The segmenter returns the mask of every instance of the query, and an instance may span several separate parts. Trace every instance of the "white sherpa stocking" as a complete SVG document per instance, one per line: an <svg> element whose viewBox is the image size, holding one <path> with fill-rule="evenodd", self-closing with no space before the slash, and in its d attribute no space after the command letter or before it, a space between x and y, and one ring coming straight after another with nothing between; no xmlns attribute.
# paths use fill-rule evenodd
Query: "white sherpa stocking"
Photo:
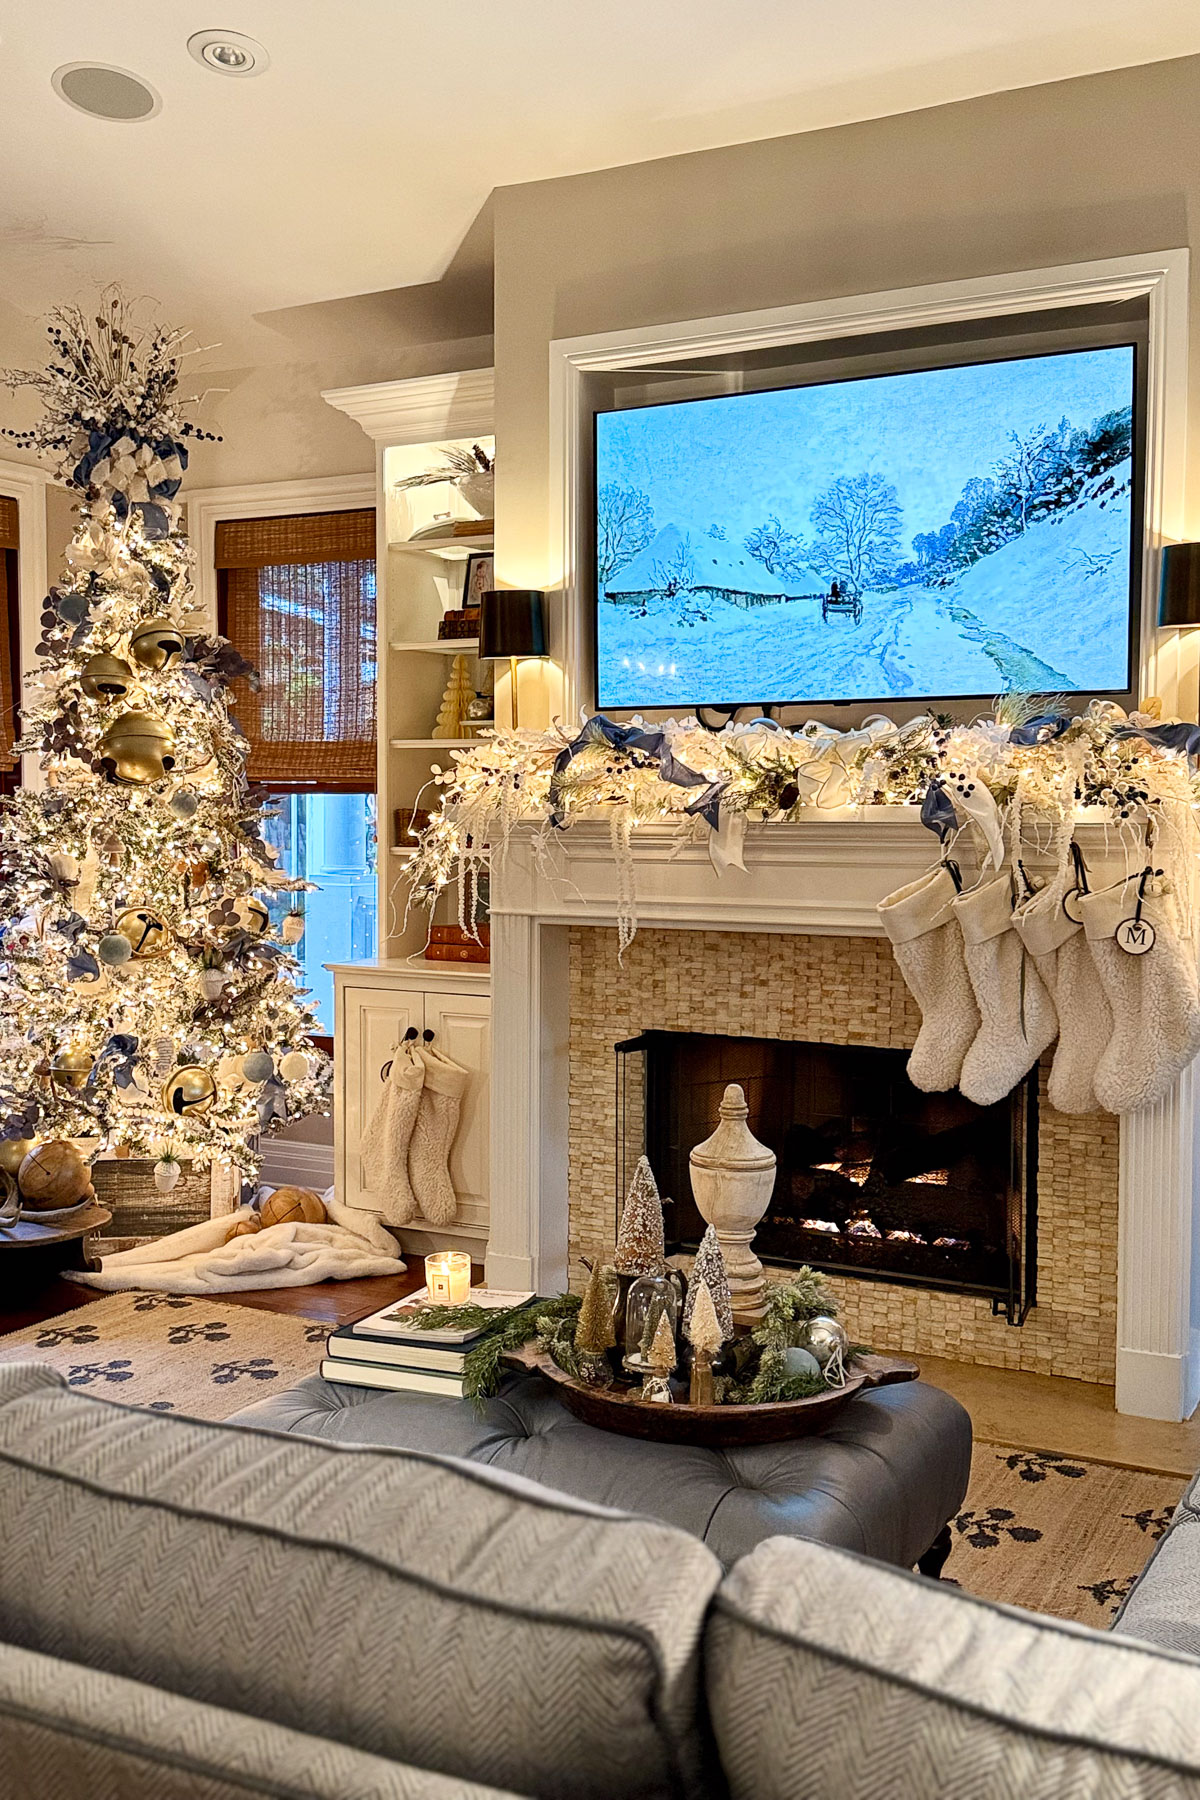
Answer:
<svg viewBox="0 0 1200 1800"><path fill-rule="evenodd" d="M469 1072L436 1049L425 1045L418 1053L424 1064L425 1074L417 1117L409 1147L408 1166L411 1185L422 1217L431 1223L444 1225L453 1222L457 1212L457 1200L449 1171L449 1157L460 1118L461 1100L469 1079Z"/></svg>
<svg viewBox="0 0 1200 1800"><path fill-rule="evenodd" d="M963 1057L978 1033L980 1020L963 953L963 946L951 905L957 891L953 878L942 865L883 899L877 908L902 974L922 1013L922 1024L908 1062L908 1075L914 1086L925 1091L941 1091L954 1087L959 1080Z"/></svg>
<svg viewBox="0 0 1200 1800"><path fill-rule="evenodd" d="M1014 913L1014 924L1053 1001L1060 1035L1048 1083L1049 1102L1057 1111L1069 1114L1094 1113L1099 1106L1094 1087L1095 1071L1112 1035L1112 1015L1081 926L1063 911L1060 882L1039 891Z"/></svg>
<svg viewBox="0 0 1200 1800"><path fill-rule="evenodd" d="M1026 1074L1057 1034L1054 1006L1034 962L1013 927L1013 904L1010 874L1005 870L955 898L952 907L962 932L967 968L981 1017L980 1031L964 1057L959 1085L963 1094L978 1105L992 1105L1007 1095Z"/></svg>
<svg viewBox="0 0 1200 1800"><path fill-rule="evenodd" d="M1081 897L1078 902L1089 949L1112 1010L1113 1032L1095 1073L1095 1090L1102 1107L1119 1114L1149 1106L1164 1096L1200 1049L1200 994L1194 945L1182 929L1174 896L1147 892L1141 899L1141 922L1153 932L1153 945L1143 954L1128 954L1117 941L1120 926L1137 915L1142 876L1138 873L1109 888Z"/></svg>
<svg viewBox="0 0 1200 1800"><path fill-rule="evenodd" d="M368 1190L378 1197L381 1216L391 1224L404 1225L417 1216L419 1209L409 1178L408 1157L425 1078L425 1064L414 1045L406 1042L395 1049L380 1101L361 1138L360 1152Z"/></svg>

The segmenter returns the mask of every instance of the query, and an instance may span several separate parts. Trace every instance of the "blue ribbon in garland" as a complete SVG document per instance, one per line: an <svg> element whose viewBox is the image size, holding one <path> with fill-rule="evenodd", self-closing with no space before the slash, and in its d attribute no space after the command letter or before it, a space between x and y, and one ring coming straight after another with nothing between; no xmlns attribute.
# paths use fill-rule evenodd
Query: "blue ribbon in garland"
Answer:
<svg viewBox="0 0 1200 1800"><path fill-rule="evenodd" d="M920 815L921 823L936 834L942 844L959 826L959 821L954 807L940 777L935 777L930 781L922 803Z"/></svg>
<svg viewBox="0 0 1200 1800"><path fill-rule="evenodd" d="M681 762L672 754L664 730L633 725L621 726L601 715L595 715L585 723L576 739L560 752L554 763L550 785L551 824L560 829L564 823L559 806L558 778L578 754L602 742L616 750L640 752L658 760L658 774L663 781L686 788L704 788L704 792L685 808L686 814L702 816L713 831L718 828L720 799L727 783L713 782Z"/></svg>
<svg viewBox="0 0 1200 1800"><path fill-rule="evenodd" d="M1119 738L1137 737L1157 746L1176 752L1184 752L1190 760L1200 760L1200 726L1184 722L1151 727L1128 725L1114 729L1113 736Z"/></svg>
<svg viewBox="0 0 1200 1800"><path fill-rule="evenodd" d="M1037 716L1011 729L1008 741L1015 746L1028 747L1053 741L1064 733L1071 721L1069 715L1062 712Z"/></svg>
<svg viewBox="0 0 1200 1800"><path fill-rule="evenodd" d="M130 439L138 449L148 443L155 456L165 463L175 460L181 472L179 477L171 476L149 486L149 499L133 501L120 488L113 486L108 495L118 519L123 522L134 508L140 512L145 536L152 541L166 537L171 530L171 516L165 502L173 501L181 486L181 478L188 465L188 450L185 444L167 437L156 441L137 438L136 432L127 426L105 430L89 429L88 446L73 471L72 480L82 488L91 487L93 473L122 439Z"/></svg>

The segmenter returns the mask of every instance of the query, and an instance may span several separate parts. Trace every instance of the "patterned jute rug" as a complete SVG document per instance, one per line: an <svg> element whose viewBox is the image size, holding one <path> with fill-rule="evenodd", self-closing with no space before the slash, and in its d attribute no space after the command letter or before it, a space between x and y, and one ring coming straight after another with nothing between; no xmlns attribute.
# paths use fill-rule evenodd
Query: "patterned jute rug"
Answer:
<svg viewBox="0 0 1200 1800"><path fill-rule="evenodd" d="M1105 1629L1168 1524L1186 1483L1180 1476L1146 1472L1077 1458L976 1442L965 1506L951 1524L954 1547L944 1575L978 1596Z"/></svg>
<svg viewBox="0 0 1200 1800"><path fill-rule="evenodd" d="M329 1325L229 1302L224 1297L190 1298L153 1293L128 1292L105 1296L80 1308L0 1338L0 1361L38 1360L57 1368L73 1388L104 1398L205 1419L220 1420L257 1398L286 1388L318 1368Z"/></svg>
<svg viewBox="0 0 1200 1800"><path fill-rule="evenodd" d="M1168 1524L1184 1485L1183 1479L1044 1452L1033 1452L981 1442L975 1446L969 1495L951 1526L955 1545L944 1575L976 1595L1104 1628ZM121 1293L0 1338L0 1361L37 1359L58 1368L71 1386L101 1397L207 1419L222 1419L259 1396L282 1390L317 1369L328 1325L234 1303L147 1293Z"/></svg>

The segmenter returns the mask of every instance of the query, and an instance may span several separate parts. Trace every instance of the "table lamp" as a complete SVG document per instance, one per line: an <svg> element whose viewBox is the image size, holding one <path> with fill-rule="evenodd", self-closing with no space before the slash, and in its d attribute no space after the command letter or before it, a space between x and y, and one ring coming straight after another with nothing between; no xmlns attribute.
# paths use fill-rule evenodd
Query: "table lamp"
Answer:
<svg viewBox="0 0 1200 1800"><path fill-rule="evenodd" d="M547 653L545 638L544 594L541 590L488 589L481 596L478 656L480 660L508 660L510 665L511 689L511 723L514 728L518 727L517 660L524 657L544 657Z"/></svg>
<svg viewBox="0 0 1200 1800"><path fill-rule="evenodd" d="M1200 542L1186 542L1166 546L1162 551L1158 622L1160 628L1191 630L1200 627ZM1198 716L1200 716L1200 694L1197 698Z"/></svg>

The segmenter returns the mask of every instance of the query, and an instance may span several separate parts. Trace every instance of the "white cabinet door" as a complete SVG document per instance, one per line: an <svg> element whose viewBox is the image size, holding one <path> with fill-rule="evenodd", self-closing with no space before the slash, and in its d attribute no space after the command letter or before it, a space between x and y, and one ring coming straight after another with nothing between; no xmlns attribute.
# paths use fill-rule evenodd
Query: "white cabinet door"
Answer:
<svg viewBox="0 0 1200 1800"><path fill-rule="evenodd" d="M455 1225L488 1233L489 1112L491 999L483 995L425 994L425 1026L434 1032L433 1045L469 1071L471 1078L464 1093L459 1125L450 1159L450 1172L459 1204Z"/></svg>
<svg viewBox="0 0 1200 1800"><path fill-rule="evenodd" d="M344 991L343 1064L340 1074L343 1101L342 1124L345 1161L345 1204L378 1211L380 1200L366 1186L359 1149L362 1135L382 1096L381 1070L410 1027L420 1032L425 1026L425 998L421 992L369 987L347 987Z"/></svg>

